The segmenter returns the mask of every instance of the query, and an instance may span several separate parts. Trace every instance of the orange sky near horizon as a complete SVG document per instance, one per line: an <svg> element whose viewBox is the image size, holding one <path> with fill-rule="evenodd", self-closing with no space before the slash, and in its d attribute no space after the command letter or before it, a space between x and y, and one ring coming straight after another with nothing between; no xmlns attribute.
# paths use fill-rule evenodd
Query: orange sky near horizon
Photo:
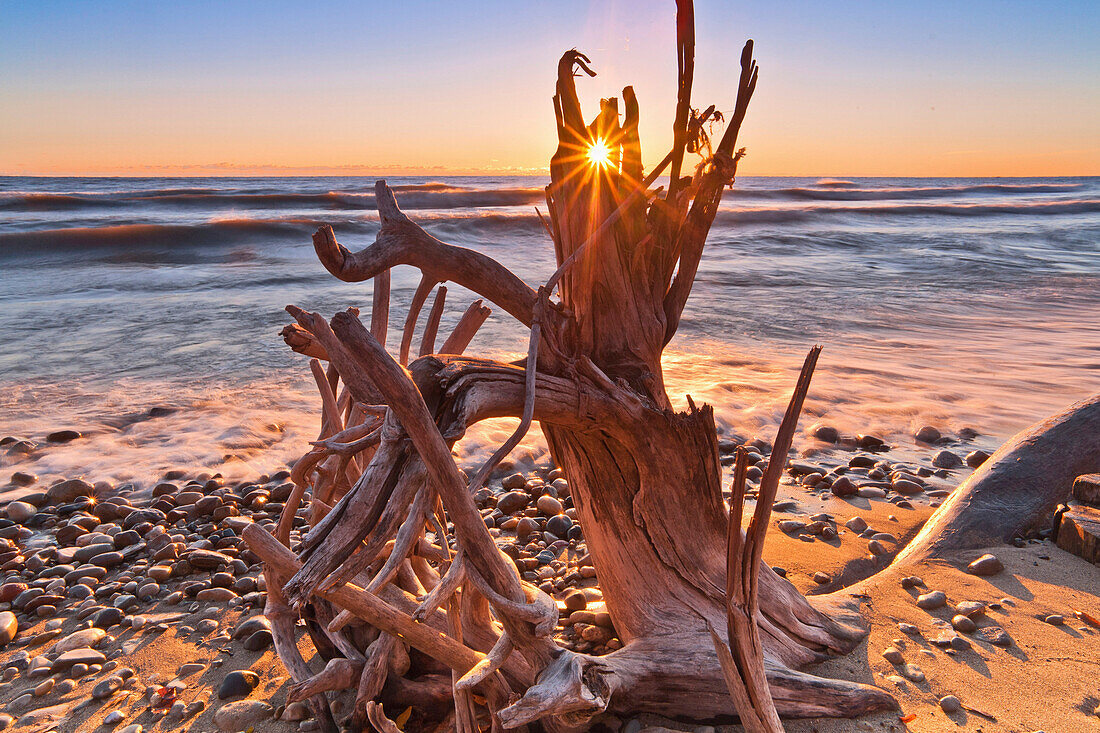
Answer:
<svg viewBox="0 0 1100 733"><path fill-rule="evenodd" d="M67 14L8 6L0 35L0 142L0 175L369 175L544 174L555 141L551 98L558 55L573 44L588 54L600 76L577 80L588 116L596 113L599 96L617 96L624 84L633 83L641 104L643 152L649 166L669 148L676 88L673 2L569 3L577 18L519 4L513 14L475 22L432 5L393 10L393 25L381 36L368 23L373 12L342 2L326 8L323 20L300 18L290 7L261 18L243 12L217 18L215 8L144 8L117 16L93 4ZM1100 174L1100 89L1097 83L1097 44L1087 45L1088 16L1063 16L1018 14L1008 23L939 3L890 10L868 3L790 3L789 13L698 0L695 105L732 109L741 38L754 35L761 80L739 140L749 149L739 171L748 176L1067 176ZM315 30L327 33L323 48L302 47Z"/></svg>

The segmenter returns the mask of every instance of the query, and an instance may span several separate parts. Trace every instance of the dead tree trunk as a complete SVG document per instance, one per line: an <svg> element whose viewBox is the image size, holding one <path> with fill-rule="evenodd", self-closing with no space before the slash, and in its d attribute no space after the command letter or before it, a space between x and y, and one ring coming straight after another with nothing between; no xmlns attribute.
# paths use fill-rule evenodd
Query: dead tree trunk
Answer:
<svg viewBox="0 0 1100 733"><path fill-rule="evenodd" d="M357 689L354 725L388 726L373 698L433 676L418 689L439 699L438 674L452 670L453 725L460 730L538 723L551 730L583 727L602 714L652 712L700 721L736 716L710 631L727 628L727 508L723 501L715 424L708 406L677 412L665 392L660 356L677 329L722 192L734 179L738 160L737 135L758 78L750 40L744 48L735 110L720 140L713 146L706 131L722 115L690 107L695 45L691 0L678 2L679 82L673 148L655 169L644 173L638 129L639 107L631 87L622 90L623 116L617 99L604 100L594 121L584 122L575 87L576 68L594 76L584 55L572 50L560 59L554 104L559 139L546 192L547 228L560 267L552 279L537 291L483 254L440 242L403 215L384 180L375 189L382 229L373 245L352 254L324 227L313 238L320 261L341 280L376 279L375 307L369 331L352 310L326 319L291 307L298 324L283 331L293 349L330 362L327 374L316 368L325 407L325 429L315 448L294 467L295 490L276 540L257 527L245 534L250 546L266 562L275 596L317 620L318 642L349 659L308 678L299 658L290 667L299 693L317 703L333 685ZM519 578L513 563L497 549L473 502L473 494L533 419L540 423L555 463L564 470L610 615L625 647L601 657L560 648L550 637L558 619L555 601ZM851 649L865 633L856 614L820 610L758 559L762 527L753 540L729 545L747 554L752 587L749 617L756 636L742 660L743 674L766 680L776 710L783 716L852 716L894 705L887 693L867 685L812 677L798 669ZM516 365L432 352L443 299L438 297L418 358L405 371L375 338L387 330L389 269L402 264L418 267L424 276L401 340L401 363L410 352L418 312L435 284L451 281L471 289L531 328L528 359ZM518 434L468 482L456 468L449 449L472 423L500 415L522 418ZM461 352L486 315L473 307L446 345ZM289 553L289 527L300 502L309 500L312 527ZM439 669L410 669L409 646L436 660ZM786 463L783 446L767 470L775 484ZM667 190L651 186L665 169L672 171ZM686 153L699 153L698 162L683 176ZM280 649L293 648L294 639L278 639Z"/></svg>

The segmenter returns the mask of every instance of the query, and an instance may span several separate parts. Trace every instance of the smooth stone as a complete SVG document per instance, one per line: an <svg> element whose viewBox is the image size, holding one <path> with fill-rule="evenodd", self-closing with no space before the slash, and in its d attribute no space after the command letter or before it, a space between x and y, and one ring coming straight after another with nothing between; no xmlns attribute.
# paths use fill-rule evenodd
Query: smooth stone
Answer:
<svg viewBox="0 0 1100 733"><path fill-rule="evenodd" d="M885 498L887 492L882 488L871 486L862 486L857 491L857 495L862 498L866 498L870 499L875 498Z"/></svg>
<svg viewBox="0 0 1100 733"><path fill-rule="evenodd" d="M259 631L265 630L270 631L271 627L270 621L265 616L254 616L239 623L235 628L232 634L232 638L238 640L247 638Z"/></svg>
<svg viewBox="0 0 1100 733"><path fill-rule="evenodd" d="M987 553L968 564L967 568L967 572L973 575L980 576L989 576L997 574L1004 570L1003 564L996 556Z"/></svg>
<svg viewBox="0 0 1100 733"><path fill-rule="evenodd" d="M18 630L18 621L16 615L9 611L0 612L0 646L8 644L16 637Z"/></svg>
<svg viewBox="0 0 1100 733"><path fill-rule="evenodd" d="M502 495L498 499L496 508L503 514L508 515L521 511L527 507L530 502L530 497L525 491L511 491Z"/></svg>
<svg viewBox="0 0 1100 733"><path fill-rule="evenodd" d="M81 497L87 497L92 496L96 493L93 485L81 479L70 479L51 486L46 492L47 504L61 504L70 503Z"/></svg>
<svg viewBox="0 0 1100 733"><path fill-rule="evenodd" d="M999 626L980 627L976 633L976 637L990 644L997 646L1006 647L1011 646L1012 642L1011 638L1003 628Z"/></svg>
<svg viewBox="0 0 1100 733"><path fill-rule="evenodd" d="M981 450L976 450L967 454L965 458L966 465L971 468L977 468L984 464L989 459L990 454Z"/></svg>
<svg viewBox="0 0 1100 733"><path fill-rule="evenodd" d="M941 708L945 713L950 714L957 712L961 709L961 702L955 695L946 695L938 701Z"/></svg>
<svg viewBox="0 0 1100 733"><path fill-rule="evenodd" d="M830 490L832 494L838 497L845 497L855 495L857 491L856 487L848 477L844 476L840 476L833 481L830 486Z"/></svg>
<svg viewBox="0 0 1100 733"><path fill-rule="evenodd" d="M958 614L953 617L951 621L953 628L957 631L964 633L971 633L976 630L977 626L975 622L969 617L962 614Z"/></svg>
<svg viewBox="0 0 1100 733"><path fill-rule="evenodd" d="M12 501L7 504L6 509L6 514L7 518L16 523L21 524L32 517L38 512L37 508L27 502L19 501Z"/></svg>
<svg viewBox="0 0 1100 733"><path fill-rule="evenodd" d="M120 710L116 710L107 714L103 719L103 723L108 726L112 726L116 725L124 720L125 716Z"/></svg>
<svg viewBox="0 0 1100 733"><path fill-rule="evenodd" d="M845 526L850 530L857 533L861 533L869 528L865 520L859 516L854 516L845 522Z"/></svg>
<svg viewBox="0 0 1100 733"><path fill-rule="evenodd" d="M836 427L819 423L810 428L810 433L814 438L830 443L837 443L840 438L840 433Z"/></svg>
<svg viewBox="0 0 1100 733"><path fill-rule="evenodd" d="M186 677L199 672L205 669L205 665L201 663L187 663L182 665L177 672L177 677Z"/></svg>
<svg viewBox="0 0 1100 733"><path fill-rule="evenodd" d="M917 430L914 436L917 441L932 444L938 442L942 436L939 430L932 426L923 426L918 430Z"/></svg>
<svg viewBox="0 0 1100 733"><path fill-rule="evenodd" d="M963 601L956 605L956 610L958 613L971 618L978 616L984 613L986 606L983 602L977 601Z"/></svg>
<svg viewBox="0 0 1100 733"><path fill-rule="evenodd" d="M868 550L872 555L879 556L887 554L889 551L880 541L873 539L868 542Z"/></svg>
<svg viewBox="0 0 1100 733"><path fill-rule="evenodd" d="M219 686L217 692L219 698L224 700L233 697L247 696L259 683L260 679L258 674L249 670L237 670L227 674Z"/></svg>
<svg viewBox="0 0 1100 733"><path fill-rule="evenodd" d="M826 584L832 581L832 578L829 574L819 571L813 574L812 578L814 582L820 585Z"/></svg>
<svg viewBox="0 0 1100 733"><path fill-rule="evenodd" d="M58 653L63 653L82 648L90 648L96 646L107 634L105 629L94 627L77 631L67 636L59 641L53 646L52 651Z"/></svg>
<svg viewBox="0 0 1100 733"><path fill-rule="evenodd" d="M797 520L781 520L777 525L780 530L785 533L791 534L799 532L807 527L807 523Z"/></svg>
<svg viewBox="0 0 1100 733"><path fill-rule="evenodd" d="M223 603L239 597L236 593L228 588L218 587L200 590L195 598L200 601Z"/></svg>
<svg viewBox="0 0 1100 733"><path fill-rule="evenodd" d="M573 525L573 521L567 516L563 514L559 514L550 517L546 523L546 530L557 537L562 538L566 537L570 529Z"/></svg>
<svg viewBox="0 0 1100 733"><path fill-rule="evenodd" d="M567 611L573 612L585 610L587 606L587 599L583 593L579 591L572 591L564 599L564 605Z"/></svg>
<svg viewBox="0 0 1100 733"><path fill-rule="evenodd" d="M214 714L213 719L218 728L225 733L237 733L254 727L259 723L271 717L273 713L272 706L260 700L243 700L224 704Z"/></svg>
<svg viewBox="0 0 1100 733"><path fill-rule="evenodd" d="M892 664L896 665L900 665L904 663L904 658L900 650L894 647L889 647L882 652L882 657Z"/></svg>
<svg viewBox="0 0 1100 733"><path fill-rule="evenodd" d="M556 498L549 495L544 495L539 497L536 503L536 507L542 515L553 517L562 513L563 507L560 501Z"/></svg>
<svg viewBox="0 0 1100 733"><path fill-rule="evenodd" d="M78 664L83 664L90 665L97 664L101 665L106 662L106 658L104 654L91 648L84 648L65 652L55 659L50 666L50 674L60 671L65 671Z"/></svg>
<svg viewBox="0 0 1100 733"><path fill-rule="evenodd" d="M919 628L915 625L903 622L899 622L898 626L901 631L906 634L911 635L920 635Z"/></svg>
<svg viewBox="0 0 1100 733"><path fill-rule="evenodd" d="M144 730L142 725L138 724L132 724L117 731L117 733L143 733Z"/></svg>
<svg viewBox="0 0 1100 733"><path fill-rule="evenodd" d="M945 606L947 601L947 595L942 591L937 590L917 596L916 605L920 608L926 610L934 610Z"/></svg>
<svg viewBox="0 0 1100 733"><path fill-rule="evenodd" d="M102 700L110 697L122 687L123 680L117 676L110 676L97 683L93 688L91 694L94 699Z"/></svg>
<svg viewBox="0 0 1100 733"><path fill-rule="evenodd" d="M912 496L923 492L924 487L912 481L901 479L892 482L892 487L894 491L900 494L908 496Z"/></svg>
<svg viewBox="0 0 1100 733"><path fill-rule="evenodd" d="M273 641L273 636L271 631L266 629L258 631L247 637L243 643L244 648L249 651L261 651L272 645Z"/></svg>
<svg viewBox="0 0 1100 733"><path fill-rule="evenodd" d="M941 450L935 454L932 461L932 465L938 468L950 469L960 467L963 462L959 456L948 450Z"/></svg>
<svg viewBox="0 0 1100 733"><path fill-rule="evenodd" d="M1052 614L1043 618L1044 622L1051 625L1056 625L1060 626L1065 624L1065 619L1063 615L1059 614Z"/></svg>
<svg viewBox="0 0 1100 733"><path fill-rule="evenodd" d="M116 608L103 608L92 616L91 621L93 626L102 629L106 629L121 623L124 616L122 609Z"/></svg>
<svg viewBox="0 0 1100 733"><path fill-rule="evenodd" d="M907 576L902 578L901 585L903 588L926 587L924 581L918 576Z"/></svg>

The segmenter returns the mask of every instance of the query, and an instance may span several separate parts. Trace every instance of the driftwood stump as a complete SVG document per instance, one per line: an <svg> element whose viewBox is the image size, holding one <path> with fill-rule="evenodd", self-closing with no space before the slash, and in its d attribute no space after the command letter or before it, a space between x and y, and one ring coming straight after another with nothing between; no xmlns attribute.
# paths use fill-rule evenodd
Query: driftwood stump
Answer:
<svg viewBox="0 0 1100 733"><path fill-rule="evenodd" d="M254 525L244 538L265 563L277 648L294 680L291 698L308 700L327 729L335 729L325 693L351 689L356 700L350 726L396 729L376 701L435 714L440 729L518 728L533 723L550 730L583 729L604 714L658 713L691 721L742 718L750 730L780 731L778 716L854 716L895 705L889 694L871 686L810 676L800 668L852 649L866 633L859 616L838 597L806 598L759 560L769 512L817 355L813 350L779 433L748 534L739 528L745 494L743 461L739 464L730 508L723 500L715 423L707 405L676 412L665 391L660 357L678 326L722 192L734 179L738 161L737 136L758 78L750 40L744 47L735 109L716 145L706 132L721 115L691 108L695 24L690 0L682 0L677 11L679 85L672 150L654 170L643 171L637 101L630 86L617 99L605 99L593 121L584 121L574 84L577 69L594 77L586 56L574 50L561 57L554 100L558 139L546 193L545 226L560 268L548 282L536 289L484 254L439 241L406 217L384 180L375 187L381 230L373 244L352 254L324 227L313 237L318 258L333 275L348 282L374 279L374 301L369 326L352 309L327 319L289 306L296 322L282 332L291 348L308 356L322 397L322 435L291 472L295 487L274 536ZM565 473L609 613L624 647L601 657L575 653L552 641L559 611L554 600L520 578L514 562L497 548L473 500L493 469L537 419L556 463ZM435 347L447 280L468 288L530 328L528 357L512 364L461 356L489 310L477 301L442 345ZM478 420L507 416L521 418L518 432L470 479L458 470L450 449ZM423 273L394 359L384 348L389 320L389 270L397 265L412 265ZM310 670L297 651L294 622L300 616L329 665ZM416 359L410 363L417 317L436 292ZM308 505L309 531L290 547L295 514ZM914 552L936 552L934 536ZM667 189L651 186L667 170Z"/></svg>

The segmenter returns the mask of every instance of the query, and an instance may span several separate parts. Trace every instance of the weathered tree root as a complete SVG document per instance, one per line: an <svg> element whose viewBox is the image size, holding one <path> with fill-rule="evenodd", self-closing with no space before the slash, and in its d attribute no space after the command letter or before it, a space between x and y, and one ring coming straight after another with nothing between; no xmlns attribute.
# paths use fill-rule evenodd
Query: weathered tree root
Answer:
<svg viewBox="0 0 1100 733"><path fill-rule="evenodd" d="M690 0L678 1L679 82L673 148L648 175L642 169L636 95L624 88L622 119L618 99L603 100L595 120L584 122L576 90L575 70L595 76L585 55L571 50L560 59L554 104L558 136L543 220L559 269L537 290L484 254L441 242L406 217L384 180L375 185L381 229L373 245L352 254L326 226L313 237L319 260L343 281L375 280L369 329L352 309L327 319L288 305L297 324L282 331L290 348L309 356L323 406L319 439L292 471L294 486L274 535L252 525L243 538L264 563L277 651L292 674L292 697L307 697L326 730L335 729L325 694L345 689L356 696L349 727L391 731L397 726L375 702L414 705L423 730L516 729L532 723L553 731L584 728L604 716L651 712L691 721L742 719L751 731L777 731L782 717L855 716L896 705L886 691L858 683L813 677L800 668L852 650L867 632L850 592L807 598L763 563L760 555L771 507L817 352L811 352L772 453L747 534L739 530L744 498L744 453L735 476L732 512L724 503L713 411L688 399L688 411L676 412L664 388L661 355L679 323L721 195L737 173L739 130L758 79L750 40L743 50L735 111L716 146L708 136L715 109L691 109L695 30ZM535 421L541 424L554 464L562 469L621 648L601 657L569 651L553 641L559 610L553 599L521 578L514 562L498 548L473 499L498 461ZM896 562L939 558L1025 529L1054 503L1078 464L1064 459L1056 476L1045 459L1070 435L1091 430L1087 451L1100 448L1100 400L1094 399L1002 449L951 498ZM432 291L446 281L458 282L531 328L527 359L511 364L460 356L488 314L478 300L434 355L447 290L438 287L414 361L409 363L420 313ZM517 432L471 479L462 474L450 451L471 425L493 417L521 418ZM405 322L395 360L387 351L390 268L414 265L423 275ZM328 667L312 671L296 648L294 616L303 616ZM612 151L610 165L592 165L585 152L598 141ZM649 188L665 168L672 170L667 192ZM687 151L702 155L689 175L682 175ZM299 537L293 529L306 515L308 527Z"/></svg>

